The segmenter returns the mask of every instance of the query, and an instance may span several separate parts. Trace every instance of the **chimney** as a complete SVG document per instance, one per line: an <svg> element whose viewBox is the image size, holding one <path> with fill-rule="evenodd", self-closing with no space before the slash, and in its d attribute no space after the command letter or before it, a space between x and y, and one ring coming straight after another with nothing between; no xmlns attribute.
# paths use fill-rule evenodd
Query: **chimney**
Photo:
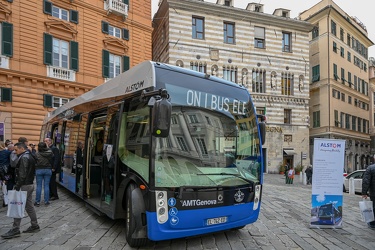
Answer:
<svg viewBox="0 0 375 250"><path fill-rule="evenodd" d="M264 12L263 8L263 4L255 3L249 3L246 8L246 9L250 11L262 13Z"/></svg>
<svg viewBox="0 0 375 250"><path fill-rule="evenodd" d="M290 10L281 8L278 8L277 10L276 8L273 14L273 15L283 17L290 18Z"/></svg>
<svg viewBox="0 0 375 250"><path fill-rule="evenodd" d="M225 6L232 7L234 6L234 0L217 0L216 4Z"/></svg>

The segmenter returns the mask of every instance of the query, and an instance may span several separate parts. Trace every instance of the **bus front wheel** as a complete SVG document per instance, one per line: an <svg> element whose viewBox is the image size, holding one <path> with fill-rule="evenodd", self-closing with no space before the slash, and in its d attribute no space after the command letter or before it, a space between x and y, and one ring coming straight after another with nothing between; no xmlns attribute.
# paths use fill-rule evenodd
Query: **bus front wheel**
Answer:
<svg viewBox="0 0 375 250"><path fill-rule="evenodd" d="M139 247L145 245L148 241L148 239L144 237L134 237L134 235L138 235L142 234L137 230L137 223L139 223L136 218L138 217L136 213L137 211L138 210L133 207L137 206L137 202L134 197L135 196L133 192L136 188L135 184L130 184L126 190L126 219L125 217L126 222L125 231L126 239L128 243L131 247Z"/></svg>

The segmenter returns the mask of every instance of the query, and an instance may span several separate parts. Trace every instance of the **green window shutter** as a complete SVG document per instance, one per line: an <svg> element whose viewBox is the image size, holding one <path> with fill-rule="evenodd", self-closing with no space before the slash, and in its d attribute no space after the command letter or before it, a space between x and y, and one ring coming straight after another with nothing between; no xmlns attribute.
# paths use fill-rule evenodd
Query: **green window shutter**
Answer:
<svg viewBox="0 0 375 250"><path fill-rule="evenodd" d="M43 99L44 101L43 106L49 108L51 108L53 105L53 96L49 94L43 94Z"/></svg>
<svg viewBox="0 0 375 250"><path fill-rule="evenodd" d="M124 72L128 70L129 70L130 66L130 58L127 56L123 56L123 72Z"/></svg>
<svg viewBox="0 0 375 250"><path fill-rule="evenodd" d="M52 15L52 11L53 3L46 0L44 0L43 3L43 11L45 14Z"/></svg>
<svg viewBox="0 0 375 250"><path fill-rule="evenodd" d="M79 53L78 42L72 41L70 41L70 68L71 70L78 71L79 67L79 62L78 57L79 59Z"/></svg>
<svg viewBox="0 0 375 250"><path fill-rule="evenodd" d="M6 0L11 3L14 1L12 0Z"/></svg>
<svg viewBox="0 0 375 250"><path fill-rule="evenodd" d="M129 40L129 30L124 28L122 29L123 33L123 39L128 40Z"/></svg>
<svg viewBox="0 0 375 250"><path fill-rule="evenodd" d="M123 0L123 3L127 4L129 7L129 0Z"/></svg>
<svg viewBox="0 0 375 250"><path fill-rule="evenodd" d="M1 32L2 38L1 45L2 51L2 55L10 57L12 57L13 53L13 24L5 22L3 22L1 28L2 26L2 34Z"/></svg>
<svg viewBox="0 0 375 250"><path fill-rule="evenodd" d="M79 17L78 12L79 11L74 10L70 10L70 22L78 24Z"/></svg>
<svg viewBox="0 0 375 250"><path fill-rule="evenodd" d="M109 34L109 23L104 21L102 21L102 32L106 34Z"/></svg>
<svg viewBox="0 0 375 250"><path fill-rule="evenodd" d="M103 68L102 70L103 78L109 78L109 51L105 50L103 50L102 55L102 64Z"/></svg>
<svg viewBox="0 0 375 250"><path fill-rule="evenodd" d="M1 101L4 102L12 102L12 89L10 88L1 88Z"/></svg>
<svg viewBox="0 0 375 250"><path fill-rule="evenodd" d="M44 33L44 64L48 65L52 65L52 55L53 43L53 39L52 35L50 35L46 33Z"/></svg>

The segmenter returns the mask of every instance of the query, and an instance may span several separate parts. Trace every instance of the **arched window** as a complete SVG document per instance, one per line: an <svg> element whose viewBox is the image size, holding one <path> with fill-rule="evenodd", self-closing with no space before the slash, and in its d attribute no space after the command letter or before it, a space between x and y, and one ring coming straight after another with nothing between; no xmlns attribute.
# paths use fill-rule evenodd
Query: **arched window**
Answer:
<svg viewBox="0 0 375 250"><path fill-rule="evenodd" d="M253 69L252 72L252 92L259 93L265 93L266 91L265 82L266 84L266 71L261 69Z"/></svg>
<svg viewBox="0 0 375 250"><path fill-rule="evenodd" d="M231 66L223 66L223 79L234 82L235 83L237 83L237 67Z"/></svg>
<svg viewBox="0 0 375 250"><path fill-rule="evenodd" d="M292 73L288 73L284 72L281 75L281 94L284 95L289 95L287 96L293 95L293 88L294 84L293 80L294 76Z"/></svg>
<svg viewBox="0 0 375 250"><path fill-rule="evenodd" d="M206 63L198 62L190 62L190 69L192 69L192 70L204 73L206 73L206 69L207 67Z"/></svg>

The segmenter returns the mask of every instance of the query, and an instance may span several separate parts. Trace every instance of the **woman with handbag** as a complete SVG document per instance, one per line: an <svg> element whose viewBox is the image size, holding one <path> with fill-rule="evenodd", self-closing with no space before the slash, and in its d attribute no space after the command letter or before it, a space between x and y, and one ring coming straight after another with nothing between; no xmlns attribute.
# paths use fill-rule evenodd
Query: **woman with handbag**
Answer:
<svg viewBox="0 0 375 250"><path fill-rule="evenodd" d="M13 188L13 179L12 172L13 172L10 166L10 157L11 151L8 150L4 142L0 142L0 185L2 189L3 197L3 205L1 206L6 207L7 205L7 190L12 190Z"/></svg>
<svg viewBox="0 0 375 250"><path fill-rule="evenodd" d="M35 154L37 159L37 163L35 168L36 176L36 181L37 185L36 190L36 200L34 204L36 206L40 206L41 197L42 189L42 184L44 187L44 204L49 206L50 193L49 186L52 173L53 152L52 151L45 142L40 142L38 145L38 150ZM44 181L44 186L43 184Z"/></svg>

